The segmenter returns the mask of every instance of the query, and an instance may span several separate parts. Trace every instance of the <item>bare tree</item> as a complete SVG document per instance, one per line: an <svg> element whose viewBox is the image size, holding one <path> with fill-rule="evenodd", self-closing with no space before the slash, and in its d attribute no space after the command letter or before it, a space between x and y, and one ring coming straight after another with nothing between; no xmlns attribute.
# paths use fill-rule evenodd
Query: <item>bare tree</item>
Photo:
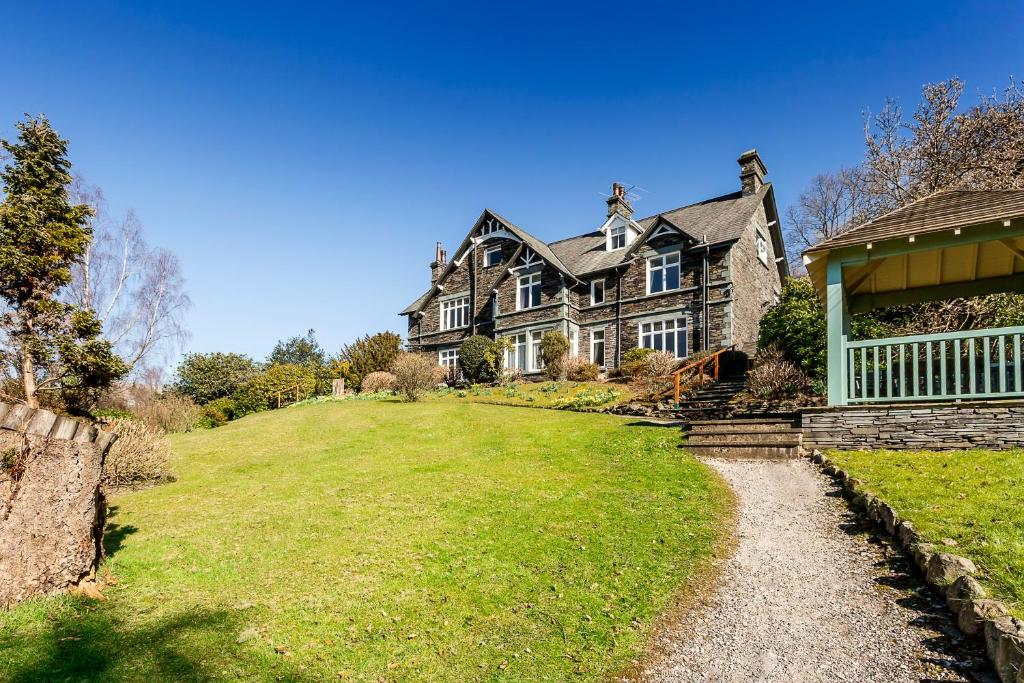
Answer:
<svg viewBox="0 0 1024 683"><path fill-rule="evenodd" d="M862 174L860 168L854 167L820 174L813 179L809 188L800 195L796 203L787 208L788 230L787 241L790 252L790 263L799 264L802 251L822 240L832 237L864 219L867 199L864 194Z"/></svg>
<svg viewBox="0 0 1024 683"><path fill-rule="evenodd" d="M97 187L88 185L81 177L76 177L71 188L72 198L93 208L92 227L93 238L81 262L73 270L73 278L65 293L66 298L73 303L94 309L103 325L103 335L132 369L132 378L139 379L166 359L160 355L172 353L188 337L183 318L191 303L184 289L184 282L177 257L168 250L147 246L141 222L133 211L128 211L123 218L115 219L110 216L102 191Z"/></svg>

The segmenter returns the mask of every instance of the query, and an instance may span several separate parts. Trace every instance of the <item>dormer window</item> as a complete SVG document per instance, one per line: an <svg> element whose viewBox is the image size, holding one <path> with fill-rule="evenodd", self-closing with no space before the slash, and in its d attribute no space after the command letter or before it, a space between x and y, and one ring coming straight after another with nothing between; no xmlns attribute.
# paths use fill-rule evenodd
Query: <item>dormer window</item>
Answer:
<svg viewBox="0 0 1024 683"><path fill-rule="evenodd" d="M610 233L610 249L614 250L626 247L626 226L621 224L612 227Z"/></svg>

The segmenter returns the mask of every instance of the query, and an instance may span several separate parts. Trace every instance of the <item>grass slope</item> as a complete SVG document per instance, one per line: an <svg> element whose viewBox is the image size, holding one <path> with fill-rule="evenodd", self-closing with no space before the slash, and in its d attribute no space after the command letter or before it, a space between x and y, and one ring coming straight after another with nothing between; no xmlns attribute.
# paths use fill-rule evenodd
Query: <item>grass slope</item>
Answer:
<svg viewBox="0 0 1024 683"><path fill-rule="evenodd" d="M909 520L927 540L940 546L943 539L951 538L958 543L951 551L971 558L983 572L983 579L996 595L1013 604L1017 615L1024 617L1024 450L1000 452L975 450L954 452L838 452L828 455L855 477L864 481L866 488L893 506L902 517Z"/></svg>
<svg viewBox="0 0 1024 683"><path fill-rule="evenodd" d="M535 407L559 407L566 402L574 403L576 408L608 407L631 400L634 394L626 384L602 382L544 381L542 382L524 382L494 387L475 385L466 389L445 391L438 400L458 400L469 402Z"/></svg>
<svg viewBox="0 0 1024 683"><path fill-rule="evenodd" d="M722 543L731 499L724 485L678 448L679 432L607 416L450 402L411 403L350 401L303 406L255 415L217 429L175 437L177 483L117 496L107 543L111 551L107 566L117 580L102 603L64 596L31 601L0 617L0 678L13 681L48 680L597 680L622 667L639 652L654 618Z"/></svg>

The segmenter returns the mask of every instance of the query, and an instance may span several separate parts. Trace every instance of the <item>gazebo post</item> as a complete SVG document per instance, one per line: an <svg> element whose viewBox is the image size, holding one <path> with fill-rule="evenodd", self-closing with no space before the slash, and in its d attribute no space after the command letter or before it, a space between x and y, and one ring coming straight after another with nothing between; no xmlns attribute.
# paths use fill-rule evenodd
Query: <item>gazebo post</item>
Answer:
<svg viewBox="0 0 1024 683"><path fill-rule="evenodd" d="M826 296L827 302L827 368L828 402L832 406L847 405L847 382L846 351L850 333L850 315L843 282L841 260L835 255L830 255L827 262Z"/></svg>

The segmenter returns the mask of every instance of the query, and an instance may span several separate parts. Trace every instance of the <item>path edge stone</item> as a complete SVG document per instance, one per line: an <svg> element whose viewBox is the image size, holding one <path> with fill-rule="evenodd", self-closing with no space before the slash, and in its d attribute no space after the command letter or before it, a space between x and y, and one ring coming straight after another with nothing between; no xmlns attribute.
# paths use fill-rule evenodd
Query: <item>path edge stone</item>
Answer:
<svg viewBox="0 0 1024 683"><path fill-rule="evenodd" d="M932 544L926 543L908 520L901 519L894 508L863 488L863 482L853 477L816 448L806 456L840 486L844 498L855 513L871 522L877 530L889 536L894 544L908 555L926 583L945 597L953 621L966 636L984 641L988 658L1002 683L1024 683L1024 622L1010 616L1004 603L988 598L984 589L973 576L978 570L969 558L940 551Z"/></svg>

